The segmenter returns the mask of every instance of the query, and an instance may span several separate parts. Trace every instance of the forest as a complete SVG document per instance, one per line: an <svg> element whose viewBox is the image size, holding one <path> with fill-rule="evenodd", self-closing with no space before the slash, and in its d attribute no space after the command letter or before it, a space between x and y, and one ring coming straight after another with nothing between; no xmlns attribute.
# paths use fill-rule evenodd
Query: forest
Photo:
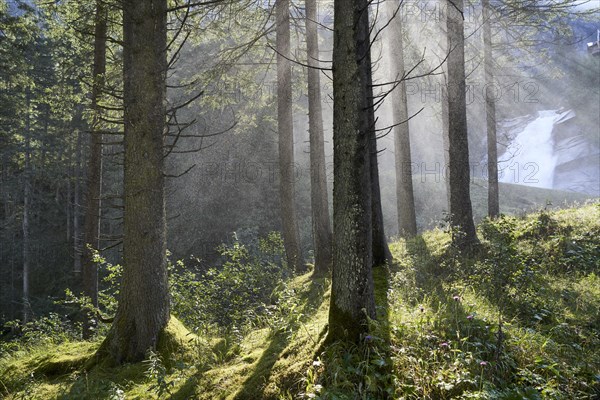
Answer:
<svg viewBox="0 0 600 400"><path fill-rule="evenodd" d="M0 0L0 399L370 399L599 399L600 391L600 1L591 0Z"/></svg>

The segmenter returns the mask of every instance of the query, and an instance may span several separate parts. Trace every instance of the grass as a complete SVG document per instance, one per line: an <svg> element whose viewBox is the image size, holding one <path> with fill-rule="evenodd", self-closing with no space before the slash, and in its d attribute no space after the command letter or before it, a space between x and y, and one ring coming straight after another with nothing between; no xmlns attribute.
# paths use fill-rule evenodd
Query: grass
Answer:
<svg viewBox="0 0 600 400"><path fill-rule="evenodd" d="M50 398L69 399L148 399L161 398L184 399L233 399L280 398L299 387L306 369L313 359L326 331L328 302L327 281L323 279L315 281L307 274L296 278L286 288L298 297L293 320L287 320L281 329L264 328L253 330L241 340L233 338L201 337L189 334L179 321L172 317L165 336L159 342L158 354L165 369L164 380L169 393L158 397L157 380L148 376L149 363L129 364L119 367L112 367L101 364L85 369L101 342L69 342L40 344L15 351L0 357L0 397L8 399L46 399Z"/></svg>
<svg viewBox="0 0 600 400"><path fill-rule="evenodd" d="M598 240L600 229L600 206L595 204L573 209L532 214L522 218L508 217L496 222L487 222L480 226L480 236L484 236L482 253L474 259L465 259L448 248L448 235L438 230L408 242L397 242L391 248L401 264L393 276L390 297L390 325L394 333L390 343L394 374L402 383L396 393L411 398L433 399L456 398L521 398L593 399L600 395L600 282L599 273L600 253Z"/></svg>
<svg viewBox="0 0 600 400"><path fill-rule="evenodd" d="M278 292L280 308L269 321L250 328L240 336L192 335L174 318L157 352L144 363L114 367L99 365L91 367L89 361L100 342L44 342L15 349L0 355L0 397L11 399L155 399L294 399L299 398L358 399L594 399L600 397L600 204L589 204L578 208L544 212L483 222L478 229L483 245L476 257L466 258L452 250L448 233L437 229L409 241L399 240L390 244L396 263L390 269L379 268L374 271L379 319L372 322L372 333L357 346L339 342L322 352L321 346L326 332L329 295L327 279L312 280L309 274L298 276Z"/></svg>
<svg viewBox="0 0 600 400"><path fill-rule="evenodd" d="M523 215L534 212L550 203L555 207L571 207L575 204L582 204L587 200L595 197L586 194L499 182L499 190L500 212L509 215ZM418 177L413 178L413 185L415 193L415 203L418 228L423 231L434 228L443 222L448 209L445 184L443 180L436 182L434 176L427 176L422 179ZM389 223L389 233L396 230L397 205L395 201L395 194L391 193L395 187L395 178L393 174L383 174L382 179L382 199L383 213ZM481 222L487 215L487 181L479 178L473 178L470 187L470 194L475 222Z"/></svg>

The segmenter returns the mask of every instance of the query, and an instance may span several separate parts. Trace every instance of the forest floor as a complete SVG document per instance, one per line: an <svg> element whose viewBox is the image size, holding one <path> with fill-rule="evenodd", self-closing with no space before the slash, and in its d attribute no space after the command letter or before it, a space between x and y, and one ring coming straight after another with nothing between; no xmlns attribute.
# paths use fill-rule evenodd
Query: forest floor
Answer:
<svg viewBox="0 0 600 400"><path fill-rule="evenodd" d="M398 240L390 245L396 262L389 268L377 268L374 273L379 317L372 324L372 333L358 345L338 343L323 351L321 346L326 333L330 280L311 278L310 274L298 276L284 285L284 309L265 326L218 336L191 335L174 317L157 351L142 363L113 367L92 361L100 341L76 341L48 338L0 348L0 398L13 399L295 399L299 398L358 399L595 399L600 398L600 203L565 210L547 211L483 222L477 228L482 244L476 254L468 257L457 253L450 245L450 233L436 229L408 241Z"/></svg>
<svg viewBox="0 0 600 400"><path fill-rule="evenodd" d="M595 196L588 194L529 186L525 185L499 182L499 191L500 212L509 215L523 216L541 209L550 204L552 208L569 208L576 204L582 204ZM440 222L444 220L447 209L446 189L442 179L437 180L433 177L418 177L413 177L413 187L415 192L417 223L420 231L430 230L439 226ZM470 195L475 223L480 223L487 215L488 182L480 178L472 178L470 188ZM390 220L389 226L395 226L397 208L395 192L395 175L388 171L382 174L382 204L384 216Z"/></svg>

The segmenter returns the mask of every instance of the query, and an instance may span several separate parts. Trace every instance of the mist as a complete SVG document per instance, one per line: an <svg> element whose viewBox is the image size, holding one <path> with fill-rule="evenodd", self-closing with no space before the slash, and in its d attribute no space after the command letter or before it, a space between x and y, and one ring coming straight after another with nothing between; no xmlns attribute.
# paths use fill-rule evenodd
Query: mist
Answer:
<svg viewBox="0 0 600 400"><path fill-rule="evenodd" d="M12 0L0 5L0 396L10 398L233 398L237 399L348 398L594 398L599 393L600 271L600 8L596 0L345 0L75 1Z"/></svg>
<svg viewBox="0 0 600 400"><path fill-rule="evenodd" d="M497 104L499 168L503 184L523 186L523 198L529 186L550 189L531 198L545 198L558 204L599 196L598 155L599 124L596 104L600 102L598 59L593 59L586 53L585 38L595 33L597 16L567 21L568 35L559 36L551 29L537 29L531 42L511 45L510 27L494 27L497 80L493 88L485 87L482 63L481 8L477 3L467 5L465 17L468 123L472 184L476 193L486 190L485 90L494 90ZM169 248L178 256L194 256L211 262L218 257L215 247L232 240L233 231L241 238L281 229L278 195L276 116L276 80L271 36L225 69L218 66L224 47L213 43L188 46L180 61L180 79L185 81L200 73L210 77L205 95L195 104L183 110L181 119L197 120L193 129L211 137L181 139L177 147L187 149L206 148L197 152L171 155L168 168L176 173L192 168L188 173L169 181L168 210L175 210L169 218ZM404 24L406 78L414 187L419 230L445 226L448 209L445 199L447 174L443 148L441 110L445 49L445 33L442 28L445 11L442 2L403 2L397 16ZM390 238L398 234L395 186L394 136L391 117L393 105L386 83L394 80L388 70L395 57L388 52L389 31L383 5L374 5L370 13L376 39L371 51L376 95L385 97L376 110L381 188L386 233ZM302 24L295 24L292 30L295 171L297 214L303 249L311 250L310 186L305 45ZM324 69L321 76L329 199L333 191L332 102L331 72ZM331 2L319 2L320 66L330 69L333 42ZM544 117L549 113L573 111L571 134L586 148L586 154L557 148L561 127ZM510 199L510 212L524 211L545 205L535 201L522 201L520 206ZM473 198L476 220L485 217L485 197L479 194ZM568 172L568 164L585 157L586 168ZM577 92L577 87L593 88L582 99ZM581 185L567 185L576 174ZM529 124L515 126L515 120L526 120Z"/></svg>

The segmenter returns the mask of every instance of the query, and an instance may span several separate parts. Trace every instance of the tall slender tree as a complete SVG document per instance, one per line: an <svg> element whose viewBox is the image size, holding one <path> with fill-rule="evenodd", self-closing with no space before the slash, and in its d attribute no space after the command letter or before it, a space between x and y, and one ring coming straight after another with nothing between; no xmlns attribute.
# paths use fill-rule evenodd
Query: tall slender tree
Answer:
<svg viewBox="0 0 600 400"><path fill-rule="evenodd" d="M450 205L451 223L454 229L453 243L458 248L464 251L472 248L478 241L474 225L470 195L470 172L467 127L466 96L464 45L464 7L463 0L447 0L447 33L449 54L447 60L448 82L448 122Z"/></svg>
<svg viewBox="0 0 600 400"><path fill-rule="evenodd" d="M488 216L493 219L499 215L499 196L498 173L497 134L495 101L492 89L494 88L493 58L492 47L491 17L490 0L482 0L483 16L484 63L485 87L485 101L486 117L488 168Z"/></svg>
<svg viewBox="0 0 600 400"><path fill-rule="evenodd" d="M75 142L75 159L72 178L73 182L73 226L73 270L78 280L81 276L82 262L82 238L81 223L82 197L81 193L82 189L83 167L82 169L83 147L83 132L79 129L76 128L76 122L73 126L76 139ZM82 119L76 116L74 119Z"/></svg>
<svg viewBox="0 0 600 400"><path fill-rule="evenodd" d="M93 81L91 97L91 106L93 114L90 151L87 169L87 186L84 233L85 234L82 265L83 290L85 295L89 297L94 307L98 307L98 273L97 266L93 259L92 249L99 249L101 206L102 168L102 135L100 131L101 126L99 102L103 85L106 68L106 43L108 10L104 0L96 0L96 7L94 41L94 48ZM88 317L84 331L86 337L90 332L90 320Z"/></svg>
<svg viewBox="0 0 600 400"><path fill-rule="evenodd" d="M290 21L289 0L276 0L276 39L277 61L277 113L279 144L279 168L282 223L284 247L288 264L298 271L304 270L300 245L298 224L296 215L295 198L295 177L293 132L292 85L290 54Z"/></svg>
<svg viewBox="0 0 600 400"><path fill-rule="evenodd" d="M32 178L31 163L31 95L29 88L26 91L26 102L25 131L24 156L25 166L24 164L23 199L22 234L23 234L22 255L23 264L22 277L22 303L23 307L22 322L27 323L30 317L29 280L31 264L30 218L31 202L31 182Z"/></svg>
<svg viewBox="0 0 600 400"><path fill-rule="evenodd" d="M441 117L442 135L443 157L444 162L443 169L443 175L446 194L446 202L447 210L449 213L450 207L450 192L451 194L448 172L450 160L449 153L449 139L448 135L449 129L448 103L447 78L447 72L443 72L441 77L442 81L441 88Z"/></svg>
<svg viewBox="0 0 600 400"><path fill-rule="evenodd" d="M124 124L125 128L124 199L124 231L123 258L124 266L118 306L114 322L103 346L118 363L139 361L144 358L147 350L155 348L161 332L167 324L170 317L166 257L166 227L164 193L164 143L166 103L167 0L123 0L124 55Z"/></svg>
<svg viewBox="0 0 600 400"><path fill-rule="evenodd" d="M370 178L371 200L372 232L372 258L373 266L381 266L392 262L392 257L385 234L381 196L379 174L377 142L376 125L374 102L371 59L369 51L366 56L369 67L369 72L367 78L367 114L369 130L369 162Z"/></svg>
<svg viewBox="0 0 600 400"><path fill-rule="evenodd" d="M395 166L396 174L396 191L399 234L404 237L411 237L417 234L417 229L412 175L411 170L412 161L410 145L410 135L408 119L408 104L405 81L402 80L392 94L394 134ZM391 20L387 43L389 47L390 67L391 78L395 81L404 77L405 70L404 63L403 24L398 9L398 3L387 0L385 3L387 18Z"/></svg>
<svg viewBox="0 0 600 400"><path fill-rule="evenodd" d="M331 301L330 305L328 341L342 339L359 340L361 334L367 330L368 317L375 317L375 307L372 271L372 214L370 176L370 132L373 128L371 123L368 97L371 69L369 57L370 43L369 33L368 0L355 0L351 2L336 0L334 4L333 92L334 98L334 241Z"/></svg>
<svg viewBox="0 0 600 400"><path fill-rule="evenodd" d="M310 155L312 227L315 256L315 275L323 275L329 271L332 261L332 233L329 213L326 172L323 123L321 97L321 89L319 65L319 46L317 4L316 0L306 0L306 29L308 76L308 104Z"/></svg>

